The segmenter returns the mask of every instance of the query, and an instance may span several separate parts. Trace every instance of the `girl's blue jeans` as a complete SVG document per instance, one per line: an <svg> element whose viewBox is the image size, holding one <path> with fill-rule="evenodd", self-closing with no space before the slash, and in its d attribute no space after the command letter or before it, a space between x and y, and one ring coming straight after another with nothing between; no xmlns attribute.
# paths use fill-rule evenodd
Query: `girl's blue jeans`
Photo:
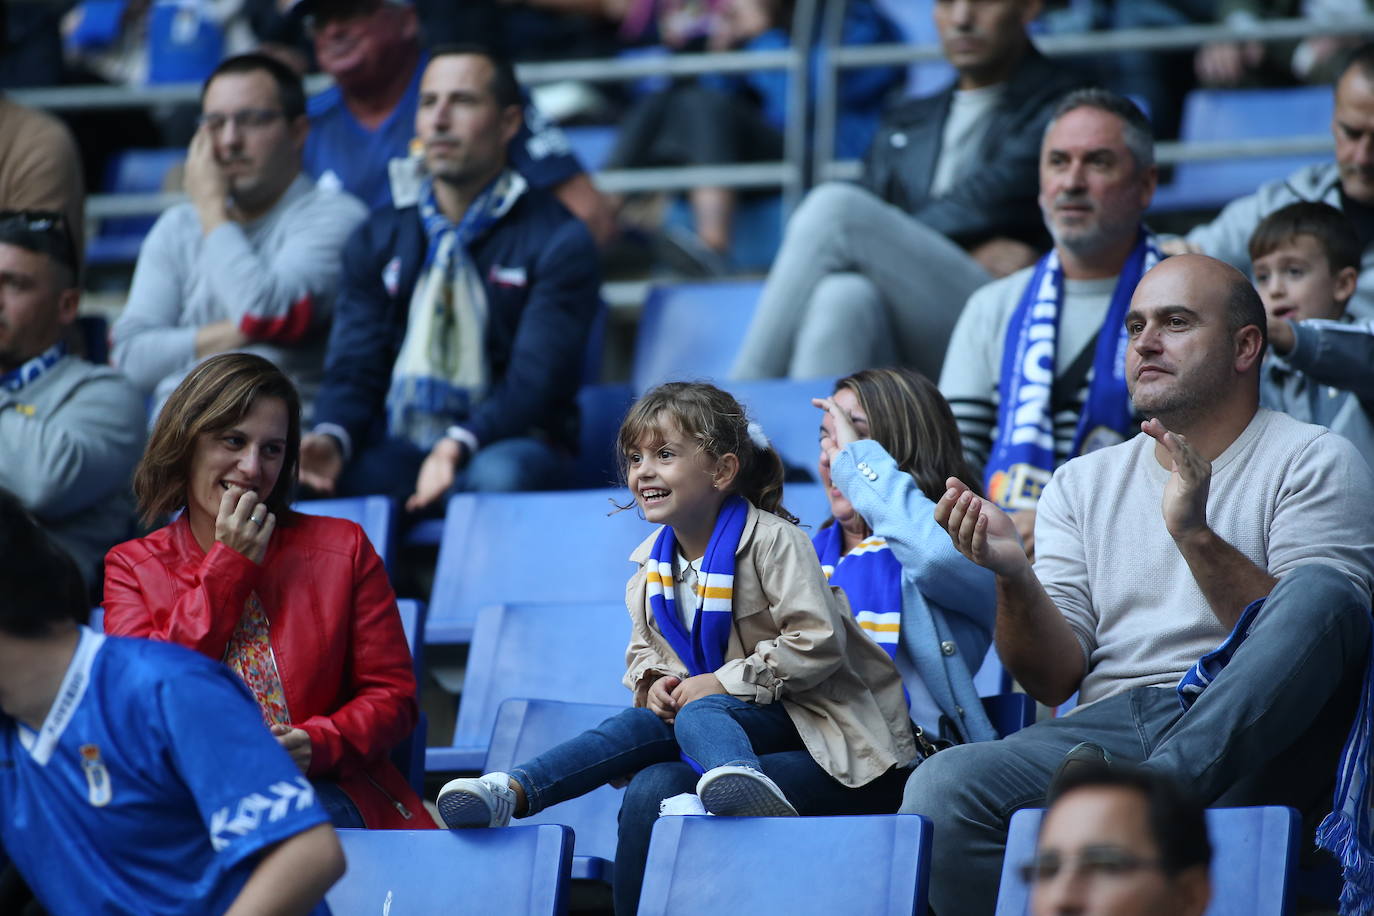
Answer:
<svg viewBox="0 0 1374 916"><path fill-rule="evenodd" d="M594 789L614 779L633 775L621 806L613 892L616 914L633 914L637 908L651 832L663 798L694 791L699 774L680 758L684 752L703 769L726 764L745 764L763 772L775 781L802 815L869 814L896 812L909 771L896 768L861 788L846 787L822 769L808 753L782 704L757 705L726 695L709 695L685 705L670 727L648 709L629 709L516 768L509 774L523 786L531 813Z"/></svg>

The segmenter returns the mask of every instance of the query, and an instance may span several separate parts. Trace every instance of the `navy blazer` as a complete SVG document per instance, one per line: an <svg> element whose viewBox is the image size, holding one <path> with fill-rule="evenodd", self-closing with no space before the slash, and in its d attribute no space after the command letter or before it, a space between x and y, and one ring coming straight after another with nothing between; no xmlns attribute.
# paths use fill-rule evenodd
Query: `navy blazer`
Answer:
<svg viewBox="0 0 1374 916"><path fill-rule="evenodd" d="M584 224L547 191L527 189L511 210L468 249L483 278L490 307L485 338L492 379L489 394L468 416L454 416L453 423L470 431L482 444L541 431L552 441L575 449L577 438L576 393L580 384L589 331L600 307L599 251ZM348 432L355 452L386 435L385 401L395 361L406 333L411 296L424 264L428 241L417 207L386 207L376 209L356 230L343 250L342 276L326 358L325 379L315 401L315 423L336 423Z"/></svg>

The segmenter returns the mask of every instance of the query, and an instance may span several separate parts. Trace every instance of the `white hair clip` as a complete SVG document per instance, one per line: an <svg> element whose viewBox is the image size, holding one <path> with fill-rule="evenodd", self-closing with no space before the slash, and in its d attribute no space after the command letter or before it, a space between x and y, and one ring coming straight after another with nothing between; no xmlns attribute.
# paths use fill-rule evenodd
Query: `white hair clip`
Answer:
<svg viewBox="0 0 1374 916"><path fill-rule="evenodd" d="M771 444L761 425L754 421L750 421L747 425L747 433L751 441L760 450L770 450Z"/></svg>

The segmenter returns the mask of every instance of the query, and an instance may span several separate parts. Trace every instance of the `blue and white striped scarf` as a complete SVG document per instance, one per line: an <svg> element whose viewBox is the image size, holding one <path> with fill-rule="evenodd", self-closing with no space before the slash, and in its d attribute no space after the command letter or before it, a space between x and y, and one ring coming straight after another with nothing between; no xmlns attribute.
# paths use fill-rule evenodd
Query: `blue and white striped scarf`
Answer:
<svg viewBox="0 0 1374 916"><path fill-rule="evenodd" d="M811 540L830 585L842 588L849 600L852 612L859 626L895 660L899 642L902 608L902 568L884 539L879 537L868 537L848 553L841 555L844 540L841 525L834 523L818 532Z"/></svg>
<svg viewBox="0 0 1374 916"><path fill-rule="evenodd" d="M1374 916L1374 781L1370 778L1374 770L1374 645L1366 666L1359 708L1342 752L1332 810L1318 827L1316 845L1330 852L1342 866L1344 884L1339 903L1341 916ZM1265 600L1260 598L1248 606L1223 644L1203 657L1181 679L1177 688L1184 710L1189 709L1201 693L1224 668L1251 630Z"/></svg>
<svg viewBox="0 0 1374 916"><path fill-rule="evenodd" d="M749 502L733 493L723 502L702 560L700 580L697 585L697 612L690 631L686 629L676 606L674 563L678 554L676 536L669 525L662 528L653 546L648 566L647 583L650 608L660 630L691 676L715 672L724 664L729 638L733 628L732 603L736 553L748 513Z"/></svg>
<svg viewBox="0 0 1374 916"><path fill-rule="evenodd" d="M1052 398L1056 369L1056 339L1063 300L1064 278L1057 251L1051 250L1037 265L1010 322L1004 346L999 385L998 435L985 468L985 490L989 498L1006 510L1033 509L1056 464ZM1162 258L1153 236L1142 225L1136 245L1123 266L1096 341L1089 395L1075 433L1071 454L1075 456L1125 440L1135 423L1125 378L1126 333L1123 321L1140 277Z"/></svg>
<svg viewBox="0 0 1374 916"><path fill-rule="evenodd" d="M456 225L439 210L430 178L420 186L418 208L428 239L425 263L412 293L406 334L395 363L386 402L389 434L410 440L416 447L428 452L453 423L466 417L486 395L490 378L485 341L488 307L485 284L467 250L514 206L527 187L525 179L508 168L474 198Z"/></svg>

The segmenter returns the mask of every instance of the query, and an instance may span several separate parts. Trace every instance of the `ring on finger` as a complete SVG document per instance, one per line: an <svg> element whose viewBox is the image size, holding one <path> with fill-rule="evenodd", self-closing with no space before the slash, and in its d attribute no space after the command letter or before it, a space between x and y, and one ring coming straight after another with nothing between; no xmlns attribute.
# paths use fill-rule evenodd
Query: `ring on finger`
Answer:
<svg viewBox="0 0 1374 916"><path fill-rule="evenodd" d="M263 526L265 519L265 515L260 518L255 514L250 516L250 520L254 522L259 527Z"/></svg>

